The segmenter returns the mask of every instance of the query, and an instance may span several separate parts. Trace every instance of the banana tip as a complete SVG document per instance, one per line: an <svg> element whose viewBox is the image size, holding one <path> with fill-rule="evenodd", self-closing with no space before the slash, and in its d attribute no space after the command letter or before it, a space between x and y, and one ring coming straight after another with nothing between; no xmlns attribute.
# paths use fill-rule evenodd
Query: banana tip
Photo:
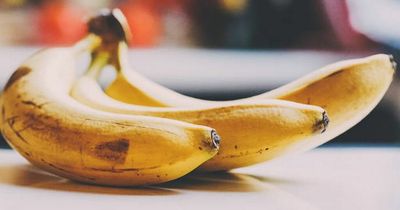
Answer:
<svg viewBox="0 0 400 210"><path fill-rule="evenodd" d="M393 55L389 55L389 58L393 69L396 70L397 66L397 63L396 63Z"/></svg>
<svg viewBox="0 0 400 210"><path fill-rule="evenodd" d="M320 120L315 123L314 128L314 132L319 133L324 133L326 130L328 126L329 122L330 121L328 116L325 110L322 114L322 116Z"/></svg>
<svg viewBox="0 0 400 210"><path fill-rule="evenodd" d="M221 139L220 137L215 130L212 130L211 132L212 146L217 149L219 148L220 143Z"/></svg>
<svg viewBox="0 0 400 210"><path fill-rule="evenodd" d="M329 121L330 121L328 116L325 110L322 114L322 124L321 122L322 126L321 133L325 132L327 127L328 127Z"/></svg>

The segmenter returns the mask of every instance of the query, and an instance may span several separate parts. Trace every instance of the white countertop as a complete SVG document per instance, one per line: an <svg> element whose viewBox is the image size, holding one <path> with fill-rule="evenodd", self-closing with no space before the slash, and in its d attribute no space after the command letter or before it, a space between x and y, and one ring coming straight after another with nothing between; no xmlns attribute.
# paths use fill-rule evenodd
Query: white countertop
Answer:
<svg viewBox="0 0 400 210"><path fill-rule="evenodd" d="M334 210L348 209L377 210L400 210L400 148L374 148L326 148L318 149L296 156L237 170L231 173L208 175L190 175L180 180L158 186L138 188L114 188L80 184L76 183L45 173L31 166L15 152L6 150L0 150L0 209L8 210L13 209L19 210L28 209L53 210L88 209L105 210L116 209L120 210L129 209L164 209L201 210L218 209L240 210L249 209L269 209L273 210L286 209L311 209Z"/></svg>

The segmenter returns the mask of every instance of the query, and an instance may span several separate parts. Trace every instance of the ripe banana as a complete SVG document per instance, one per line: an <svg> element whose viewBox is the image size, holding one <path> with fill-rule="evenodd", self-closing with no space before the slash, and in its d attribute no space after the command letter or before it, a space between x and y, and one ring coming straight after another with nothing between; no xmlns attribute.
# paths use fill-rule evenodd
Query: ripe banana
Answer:
<svg viewBox="0 0 400 210"><path fill-rule="evenodd" d="M211 128L163 118L124 115L104 112L87 107L74 100L69 94L75 79L76 60L81 51L86 51L93 37L82 41L73 47L55 48L46 49L37 53L24 62L14 73L6 84L2 98L3 104L1 108L2 118L2 132L11 146L34 165L48 171L70 179L83 182L117 186L129 186L161 183L178 178L188 173L216 154L219 146L219 138L216 132Z"/></svg>
<svg viewBox="0 0 400 210"><path fill-rule="evenodd" d="M383 97L392 82L396 67L396 63L393 60L392 56L382 54L378 54L364 58L338 62L325 67L279 88L255 97L256 99L263 98L275 98L320 106L329 112L330 119L330 128L318 138L321 143L327 139L331 139L341 134L358 123L373 110ZM318 140L313 142L318 144Z"/></svg>
<svg viewBox="0 0 400 210"><path fill-rule="evenodd" d="M200 170L212 171L223 170L227 170L250 165L272 159L282 155L293 146L301 142L307 142L309 138L324 131L328 123L328 118L323 109L319 107L280 100L273 99L259 100L255 102L237 103L226 103L223 105L211 105L199 108L166 108L150 107L128 104L115 100L104 93L97 81L97 79L103 67L109 59L106 52L94 59L87 73L79 79L72 88L71 95L80 102L93 108L105 111L124 114L154 116L159 117L181 120L186 122L208 126L215 128L224 140L217 155L200 166Z"/></svg>
<svg viewBox="0 0 400 210"><path fill-rule="evenodd" d="M395 68L395 64L390 56L382 54L378 54L370 57L343 61L329 65L274 90L255 96L243 99L233 101L238 102L253 101L263 99L281 99L301 103L319 106L325 109L329 115L330 121L329 129L323 134L318 136L318 140L312 142L307 149L320 145L341 134L363 119L379 102L389 87L393 78ZM142 76L129 68L126 49L121 47L120 60L120 67L117 71L117 77L106 90L107 94L115 99L128 103L151 106L176 107L205 106L218 104L222 105L228 103L232 103L232 101L208 101L194 98L182 95L153 82Z"/></svg>

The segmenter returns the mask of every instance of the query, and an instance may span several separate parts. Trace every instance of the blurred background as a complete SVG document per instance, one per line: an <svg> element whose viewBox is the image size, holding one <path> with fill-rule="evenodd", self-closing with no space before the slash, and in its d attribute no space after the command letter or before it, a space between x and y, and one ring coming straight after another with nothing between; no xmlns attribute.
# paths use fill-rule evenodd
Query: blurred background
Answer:
<svg viewBox="0 0 400 210"><path fill-rule="evenodd" d="M272 89L328 64L344 59L360 57L378 53L389 53L394 55L397 61L400 57L400 0L305 0L301 1L289 0L101 0L94 1L61 0L0 0L0 84L4 85L9 76L20 62L42 46L69 45L83 37L86 31L85 21L102 8L120 8L126 16L133 35L131 43L130 61L135 70L162 84L185 94L200 98L219 100L233 99L250 96ZM362 144L367 145L398 145L400 141L400 86L398 73L396 78L384 99L370 115L356 126L326 145ZM4 141L0 139L0 147L8 147Z"/></svg>

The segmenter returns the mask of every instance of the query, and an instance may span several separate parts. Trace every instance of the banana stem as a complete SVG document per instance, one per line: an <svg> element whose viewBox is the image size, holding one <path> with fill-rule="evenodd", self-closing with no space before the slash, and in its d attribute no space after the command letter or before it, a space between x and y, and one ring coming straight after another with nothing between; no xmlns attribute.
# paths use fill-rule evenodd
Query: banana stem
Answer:
<svg viewBox="0 0 400 210"><path fill-rule="evenodd" d="M87 76L93 78L97 80L99 78L101 71L108 63L110 57L109 53L105 52L100 52L93 56L92 55L92 59L87 71L86 70L85 76Z"/></svg>
<svg viewBox="0 0 400 210"><path fill-rule="evenodd" d="M121 11L117 9L112 10L104 10L97 16L93 18L87 23L89 31L89 35L77 43L73 48L75 54L78 55L84 52L91 52L91 62L85 74L87 76L97 80L104 66L108 65L112 65L118 74L121 68L127 65L128 60L126 55L128 47L126 43L131 37L129 27L125 18Z"/></svg>
<svg viewBox="0 0 400 210"><path fill-rule="evenodd" d="M115 48L111 50L102 48L101 43L97 45L96 40L89 40L94 38L88 37L88 40L82 42L82 43L77 45L76 48L78 50L86 49L92 52L91 57L91 62L85 74L87 76L93 78L97 80L100 75L102 69L107 65L112 65L117 74L121 73L121 69L126 68L129 64L127 54L128 56L128 47L126 42L122 41L117 44ZM98 38L98 36L94 35L95 38ZM85 47L81 47L82 44ZM101 38L100 41L101 42Z"/></svg>
<svg viewBox="0 0 400 210"><path fill-rule="evenodd" d="M121 41L121 42L118 43L117 49L117 53L112 55L112 59L113 61L112 65L113 65L117 73L117 74L121 72L121 69L126 68L124 67L129 66L128 55L128 47L126 42Z"/></svg>
<svg viewBox="0 0 400 210"><path fill-rule="evenodd" d="M72 48L73 52L78 55L85 52L92 51L100 46L102 42L101 37L98 36L94 34L91 33L75 44Z"/></svg>
<svg viewBox="0 0 400 210"><path fill-rule="evenodd" d="M128 65L128 47L126 43L122 41L118 43L116 50L109 51L102 48L98 46L88 50L92 51L91 57L91 62L85 74L87 76L93 78L97 80L101 74L101 70L107 65L113 66L118 75L121 71L121 69ZM87 47L88 48L95 46L95 44L90 44L92 45L86 43ZM95 42L90 40L86 42Z"/></svg>

